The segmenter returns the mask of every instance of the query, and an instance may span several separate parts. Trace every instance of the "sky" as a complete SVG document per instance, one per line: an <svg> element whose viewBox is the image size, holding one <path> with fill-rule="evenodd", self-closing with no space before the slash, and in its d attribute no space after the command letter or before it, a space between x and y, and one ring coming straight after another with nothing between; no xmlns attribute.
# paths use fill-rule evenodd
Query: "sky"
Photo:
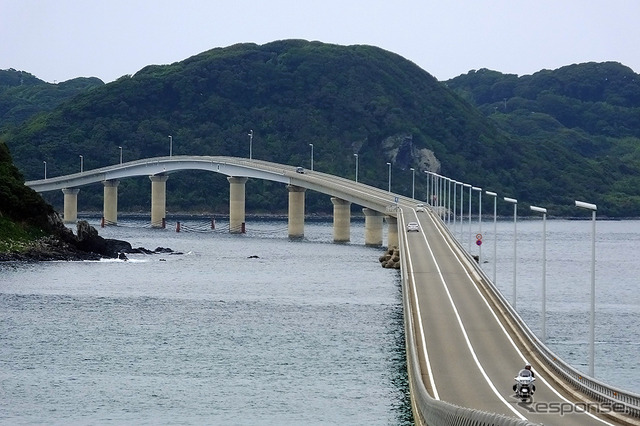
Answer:
<svg viewBox="0 0 640 426"><path fill-rule="evenodd" d="M303 39L343 45L365 44L379 47L407 58L441 81L483 68L511 74L524 75L577 63L615 61L625 65L640 73L640 0L321 0L99 0L0 0L0 68L22 70L50 83L60 82L79 77L97 77L107 83L127 74L133 74L149 64L170 64L213 48L248 42L260 44L286 39Z"/></svg>

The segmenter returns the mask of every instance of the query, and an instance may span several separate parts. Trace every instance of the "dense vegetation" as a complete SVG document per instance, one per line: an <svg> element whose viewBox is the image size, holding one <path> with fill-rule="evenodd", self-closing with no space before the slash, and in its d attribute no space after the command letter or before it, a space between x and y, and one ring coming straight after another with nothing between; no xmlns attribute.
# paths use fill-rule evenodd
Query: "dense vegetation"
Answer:
<svg viewBox="0 0 640 426"><path fill-rule="evenodd" d="M49 84L26 72L11 70L0 70L0 129L5 131L11 127L18 125L38 113L52 110L60 104L89 89L103 85L102 81L96 78L77 78L57 84Z"/></svg>
<svg viewBox="0 0 640 426"><path fill-rule="evenodd" d="M53 208L49 205L34 191L24 185L24 179L13 163L8 149L4 143L0 143L0 252L17 250L25 243L50 232L52 229L48 220L48 216L53 213Z"/></svg>
<svg viewBox="0 0 640 426"><path fill-rule="evenodd" d="M545 70L529 75L519 77L484 69L471 72L448 81L447 85L478 108L494 123L506 132L538 149L542 156L551 157L560 155L558 149L563 148L571 155L556 162L557 168L550 168L551 162L543 162L537 165L531 164L532 158L522 166L522 172L530 175L521 177L535 181L530 190L543 192L549 201L553 192L577 192L578 188L587 186L582 192L585 199L596 200L602 210L611 216L639 216L640 209L640 76L627 67L613 62L570 65L553 71ZM584 159L591 167L585 170L575 159Z"/></svg>
<svg viewBox="0 0 640 426"><path fill-rule="evenodd" d="M421 171L429 170L533 204L545 205L553 215L579 214L572 205L575 198L598 204L600 214L612 216L637 216L640 206L637 181L640 171L637 150L640 124L639 76L619 64L585 64L518 77L485 70L475 71L442 84L410 61L372 46L340 46L291 39L262 45L244 44L208 51L172 65L150 66L107 85L87 85L77 96L4 132L2 138L10 146L16 163L29 180L43 178L43 161L47 162L50 177L79 171L79 158L82 154L85 170L118 162L121 146L124 161L169 154L169 134L174 155L249 155L249 130L253 130L253 158L309 167L311 143L314 148L314 169L350 178L354 178L354 153L359 155L359 181L383 188L387 187L387 161L392 163L392 191L411 195L412 167L416 170L416 196L423 199L427 181ZM225 212L228 208L228 183L224 177L200 172L185 172L168 179L167 211ZM247 188L248 212L286 212L287 196L283 186L250 179ZM146 212L150 211L149 179L127 179L120 184L119 209ZM80 210L102 210L102 187L83 188L78 201ZM308 212L330 212L333 206L324 195L307 193ZM60 210L62 193L46 196Z"/></svg>

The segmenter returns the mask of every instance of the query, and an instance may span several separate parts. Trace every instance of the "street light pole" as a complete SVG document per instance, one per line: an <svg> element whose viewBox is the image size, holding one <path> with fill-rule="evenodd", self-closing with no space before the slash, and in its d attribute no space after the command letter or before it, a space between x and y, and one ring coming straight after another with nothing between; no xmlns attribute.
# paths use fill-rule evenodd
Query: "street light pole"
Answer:
<svg viewBox="0 0 640 426"><path fill-rule="evenodd" d="M124 163L123 162L123 153L122 148L123 150L122 146L120 146L118 147L120 152L119 151L120 157L120 164Z"/></svg>
<svg viewBox="0 0 640 426"><path fill-rule="evenodd" d="M591 266L591 287L590 310L590 338L589 361L589 375L594 378L595 348L595 244L596 222L596 213L597 205L575 200L576 207L587 209L592 212L592 223Z"/></svg>
<svg viewBox="0 0 640 426"><path fill-rule="evenodd" d="M494 197L494 224L493 247L493 280L494 286L496 283L496 274L497 252L497 193L488 191L485 191L485 194L489 195Z"/></svg>
<svg viewBox="0 0 640 426"><path fill-rule="evenodd" d="M172 157L172 137L170 134L168 137L170 141L170 157Z"/></svg>
<svg viewBox="0 0 640 426"><path fill-rule="evenodd" d="M453 202L453 234L454 232L454 235L457 228L456 211L457 205L456 207L457 193L457 186L458 182L456 180L452 180L453 185L454 189Z"/></svg>
<svg viewBox="0 0 640 426"><path fill-rule="evenodd" d="M447 192L448 190L447 199L447 224L450 228L451 222L451 184L453 180L451 178L447 178Z"/></svg>
<svg viewBox="0 0 640 426"><path fill-rule="evenodd" d="M472 232L471 215L472 191L473 187L473 186L469 184L468 187L469 191L468 212L469 235L468 238L468 251L470 254L471 250Z"/></svg>
<svg viewBox="0 0 640 426"><path fill-rule="evenodd" d="M354 153L355 161L355 182L358 182L358 167L359 157L357 153L355 155Z"/></svg>
<svg viewBox="0 0 640 426"><path fill-rule="evenodd" d="M412 172L412 199L415 200L415 168L410 168L410 169Z"/></svg>
<svg viewBox="0 0 640 426"><path fill-rule="evenodd" d="M385 163L388 165L388 192L391 192L391 163L389 162Z"/></svg>
<svg viewBox="0 0 640 426"><path fill-rule="evenodd" d="M512 307L516 310L516 300L517 302L516 293L517 288L516 285L516 273L517 261L516 257L517 249L517 200L509 197L504 197L504 201L511 203L513 203L514 207L514 237L513 260L513 278L512 301Z"/></svg>
<svg viewBox="0 0 640 426"><path fill-rule="evenodd" d="M309 143L309 145L311 149L310 167L310 170L313 171L314 169L314 145L311 143Z"/></svg>
<svg viewBox="0 0 640 426"><path fill-rule="evenodd" d="M535 206L529 206L532 211L538 212L543 214L543 228L542 251L542 285L541 326L541 339L542 343L546 343L546 219L547 209Z"/></svg>
<svg viewBox="0 0 640 426"><path fill-rule="evenodd" d="M80 161L80 171L82 174L83 170L83 155L79 155Z"/></svg>
<svg viewBox="0 0 640 426"><path fill-rule="evenodd" d="M252 144L253 134L253 130L249 130L251 131L248 134L248 135L250 139L249 156L250 161L252 158Z"/></svg>
<svg viewBox="0 0 640 426"><path fill-rule="evenodd" d="M464 232L464 217L463 208L464 202L463 198L464 192L464 188L465 184L462 182L460 182L461 187L460 196L460 235L459 240L461 244L463 244Z"/></svg>
<svg viewBox="0 0 640 426"><path fill-rule="evenodd" d="M479 216L478 220L479 224L479 231L480 239L477 241L481 241L480 242L478 246L479 252L478 259L478 263L481 268L482 262L482 258L481 254L482 242L481 238L482 236L482 188L478 187L473 187L473 191L474 190L478 191L479 195Z"/></svg>
<svg viewBox="0 0 640 426"><path fill-rule="evenodd" d="M47 177L47 162L45 161L43 161L44 167L44 178L46 181Z"/></svg>

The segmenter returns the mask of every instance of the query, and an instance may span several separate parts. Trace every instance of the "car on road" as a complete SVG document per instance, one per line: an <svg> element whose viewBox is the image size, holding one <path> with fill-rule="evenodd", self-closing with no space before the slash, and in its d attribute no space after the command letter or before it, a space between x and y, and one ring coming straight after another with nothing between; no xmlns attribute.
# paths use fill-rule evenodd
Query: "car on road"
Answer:
<svg viewBox="0 0 640 426"><path fill-rule="evenodd" d="M305 172L304 168L302 167L297 167L296 170L297 173L304 174Z"/></svg>
<svg viewBox="0 0 640 426"><path fill-rule="evenodd" d="M418 204L416 208L416 212L426 212L426 208L422 205Z"/></svg>
<svg viewBox="0 0 640 426"><path fill-rule="evenodd" d="M406 227L406 231L409 232L419 232L419 226L417 222L409 222Z"/></svg>

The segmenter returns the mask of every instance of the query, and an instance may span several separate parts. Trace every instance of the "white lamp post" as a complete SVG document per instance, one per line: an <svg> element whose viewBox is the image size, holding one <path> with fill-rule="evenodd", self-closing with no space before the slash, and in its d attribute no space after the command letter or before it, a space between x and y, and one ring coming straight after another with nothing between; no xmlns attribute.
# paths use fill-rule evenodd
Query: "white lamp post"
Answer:
<svg viewBox="0 0 640 426"><path fill-rule="evenodd" d="M429 190L430 186L429 184L430 176L429 171L425 170L424 172L427 176L426 187L426 197L427 205L430 205L429 198L430 200Z"/></svg>
<svg viewBox="0 0 640 426"><path fill-rule="evenodd" d="M80 171L82 174L83 170L83 155L79 155L80 161Z"/></svg>
<svg viewBox="0 0 640 426"><path fill-rule="evenodd" d="M170 143L170 157L172 157L172 136L170 135L168 136Z"/></svg>
<svg viewBox="0 0 640 426"><path fill-rule="evenodd" d="M493 253L493 283L496 284L496 274L497 252L497 193L488 191L485 191L485 194L494 197L494 218Z"/></svg>
<svg viewBox="0 0 640 426"><path fill-rule="evenodd" d="M480 238L482 235L482 188L478 187L472 187L473 190L478 191L479 197L479 216L478 220L479 224L479 232ZM482 258L481 254L482 242L481 238L480 239L476 241L480 241L478 244L479 253L478 258L478 264L482 266Z"/></svg>
<svg viewBox="0 0 640 426"><path fill-rule="evenodd" d="M252 157L252 144L253 134L253 130L250 130L250 132L248 134L250 140L249 153L249 158L251 161Z"/></svg>
<svg viewBox="0 0 640 426"><path fill-rule="evenodd" d="M448 191L447 200L447 224L450 228L451 218L451 187L452 179L446 177L447 181L447 187Z"/></svg>
<svg viewBox="0 0 640 426"><path fill-rule="evenodd" d="M311 143L309 143L310 149L311 149L310 158L310 170L313 171L314 167L314 145Z"/></svg>
<svg viewBox="0 0 640 426"><path fill-rule="evenodd" d="M464 187L469 189L469 200L468 207L469 205L468 214L469 235L468 238L468 250L470 253L471 249L471 201L471 197L472 185L468 184L464 184Z"/></svg>
<svg viewBox="0 0 640 426"><path fill-rule="evenodd" d="M415 170L414 168L410 168L410 169L412 172L412 199L415 200Z"/></svg>
<svg viewBox="0 0 640 426"><path fill-rule="evenodd" d="M513 278L512 301L512 307L516 310L516 289L517 291L516 283L516 279L517 273L516 275L517 260L516 256L517 252L517 200L512 198L504 197L504 201L511 203L513 203L514 207L514 234L513 265Z"/></svg>
<svg viewBox="0 0 640 426"><path fill-rule="evenodd" d="M461 187L460 196L460 235L459 240L462 244L463 239L464 229L464 219L463 208L464 202L463 198L464 194L464 188L465 184L461 182L460 183Z"/></svg>
<svg viewBox="0 0 640 426"><path fill-rule="evenodd" d="M355 182L358 182L358 167L359 157L357 153L355 155L354 153L355 161Z"/></svg>
<svg viewBox="0 0 640 426"><path fill-rule="evenodd" d="M45 161L43 161L44 167L44 178L46 181L47 177L47 162Z"/></svg>
<svg viewBox="0 0 640 426"><path fill-rule="evenodd" d="M457 193L457 186L458 182L456 180L452 180L454 190L453 201L453 211L452 209L453 215L453 231L455 235L455 233L457 225L456 216L456 211L457 205L456 207Z"/></svg>
<svg viewBox="0 0 640 426"><path fill-rule="evenodd" d="M388 192L391 192L391 163L389 162L385 163L388 165Z"/></svg>
<svg viewBox="0 0 640 426"><path fill-rule="evenodd" d="M538 212L543 214L543 228L542 251L542 282L541 286L542 290L541 321L541 340L544 344L546 341L546 219L547 209L535 206L529 206L532 211Z"/></svg>
<svg viewBox="0 0 640 426"><path fill-rule="evenodd" d="M590 312L590 339L589 362L589 376L594 377L595 340L595 244L596 222L596 213L597 205L575 200L576 207L587 209L592 211L592 239L591 250L592 254L591 265L591 289Z"/></svg>
<svg viewBox="0 0 640 426"><path fill-rule="evenodd" d="M117 147L119 148L120 160L120 164L124 163L123 162L123 153L122 149L123 150L122 146Z"/></svg>

